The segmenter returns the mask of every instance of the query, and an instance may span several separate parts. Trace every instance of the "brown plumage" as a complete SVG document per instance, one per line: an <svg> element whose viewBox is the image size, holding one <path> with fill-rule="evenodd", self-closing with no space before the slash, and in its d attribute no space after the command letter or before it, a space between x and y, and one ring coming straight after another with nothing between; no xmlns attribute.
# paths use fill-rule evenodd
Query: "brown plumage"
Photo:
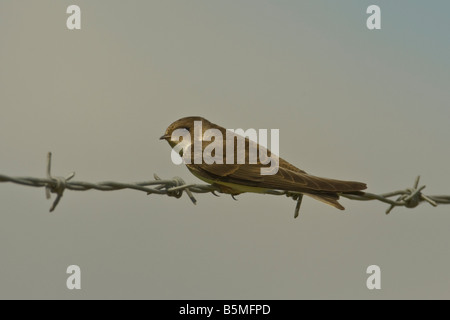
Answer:
<svg viewBox="0 0 450 320"><path fill-rule="evenodd" d="M193 144L194 134L194 121L202 121L202 137L207 129L218 129L222 133L224 141L223 152L223 164L208 164L203 161L199 164L186 164L189 170L197 177L207 182L219 186L223 192L235 195L245 192L263 192L268 189L273 189L299 192L342 210L345 208L337 201L340 193L357 193L361 190L366 189L366 184L361 182L337 180L313 176L294 166L280 157L278 172L273 175L261 175L261 168L270 166L261 164L258 159L257 164L249 164L249 150L251 146L260 149L258 144L245 137L245 164L236 164L239 155L236 140L234 144L234 164L226 164L226 144L231 142L230 139L237 139L236 134L228 132L228 140L226 140L227 130L201 117L186 117L172 123L161 138L167 140L173 148L180 141L171 141L172 132L177 129L183 129L190 132ZM202 141L202 150L212 142ZM194 160L194 148L191 148L191 155ZM270 157L270 149L267 153Z"/></svg>

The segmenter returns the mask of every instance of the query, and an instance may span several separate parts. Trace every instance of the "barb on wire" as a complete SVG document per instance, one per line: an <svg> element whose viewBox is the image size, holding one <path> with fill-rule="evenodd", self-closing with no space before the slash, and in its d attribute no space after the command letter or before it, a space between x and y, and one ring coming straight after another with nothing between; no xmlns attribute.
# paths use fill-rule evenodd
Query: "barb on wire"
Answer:
<svg viewBox="0 0 450 320"><path fill-rule="evenodd" d="M0 174L0 182L10 182L22 185L37 187L44 187L47 199L51 198L51 192L57 195L50 209L50 212L54 211L61 199L65 190L84 191L90 190L109 191L128 189L142 191L148 194L158 194L178 198L182 197L185 192L194 205L197 201L192 193L211 193L216 196L218 196L217 192L221 193L220 188L214 185L206 184L186 184L184 180L178 176L171 179L161 179L158 175L154 174L154 180L134 183L106 182L93 183L76 181L70 181L75 176L74 172L65 177L54 177L51 173L51 165L52 155L49 151L47 155L47 163L46 178L20 177L12 177ZM422 193L425 187L425 185L419 187L420 176L418 176L412 188L381 194L375 194L366 192L350 193L342 193L341 196L351 200L366 201L377 200L391 205L385 213L389 214L393 208L402 206L408 208L413 208L425 201L435 207L440 204L450 204L450 196L440 195L430 196ZM301 204L304 195L298 192L274 190L268 190L265 194L278 195L285 195L296 201L294 218L298 217ZM390 198L397 196L394 201Z"/></svg>
<svg viewBox="0 0 450 320"><path fill-rule="evenodd" d="M75 172L73 172L66 177L67 178L61 177L53 177L51 174L51 160L52 154L50 151L47 155L47 179L54 181L54 184L49 184L45 186L46 198L49 199L51 198L51 193L56 193L56 197L50 209L50 212L53 212L56 207L61 199L64 191L66 187L67 182L75 176Z"/></svg>

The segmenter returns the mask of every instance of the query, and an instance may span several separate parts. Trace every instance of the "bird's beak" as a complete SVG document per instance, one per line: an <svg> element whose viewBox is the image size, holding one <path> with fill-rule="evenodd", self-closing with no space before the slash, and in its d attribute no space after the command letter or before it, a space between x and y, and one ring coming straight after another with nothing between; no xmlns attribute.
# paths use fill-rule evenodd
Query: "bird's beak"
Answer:
<svg viewBox="0 0 450 320"><path fill-rule="evenodd" d="M158 139L163 140L167 140L171 138L171 136L167 134L166 134L162 136Z"/></svg>

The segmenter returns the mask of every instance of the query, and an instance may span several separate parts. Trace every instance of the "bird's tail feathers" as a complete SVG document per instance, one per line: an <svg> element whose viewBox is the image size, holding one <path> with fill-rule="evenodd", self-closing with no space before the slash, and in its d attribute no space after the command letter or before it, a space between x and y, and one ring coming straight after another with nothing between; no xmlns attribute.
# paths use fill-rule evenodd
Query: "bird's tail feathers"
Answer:
<svg viewBox="0 0 450 320"><path fill-rule="evenodd" d="M325 203L334 207L341 210L345 210L345 208L338 202L339 196L339 195L331 193L327 194L313 194L305 193L305 195L309 196L315 199Z"/></svg>

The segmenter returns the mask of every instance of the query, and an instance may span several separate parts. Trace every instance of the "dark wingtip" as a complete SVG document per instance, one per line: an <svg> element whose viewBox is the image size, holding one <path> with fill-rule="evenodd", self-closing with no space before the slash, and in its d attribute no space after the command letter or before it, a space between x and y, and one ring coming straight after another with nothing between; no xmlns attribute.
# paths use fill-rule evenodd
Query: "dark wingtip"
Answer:
<svg viewBox="0 0 450 320"><path fill-rule="evenodd" d="M350 192L363 190L367 189L367 185L364 183L360 182L350 181L351 182L347 182L348 187L346 188L347 190L344 189L343 191L346 192Z"/></svg>

